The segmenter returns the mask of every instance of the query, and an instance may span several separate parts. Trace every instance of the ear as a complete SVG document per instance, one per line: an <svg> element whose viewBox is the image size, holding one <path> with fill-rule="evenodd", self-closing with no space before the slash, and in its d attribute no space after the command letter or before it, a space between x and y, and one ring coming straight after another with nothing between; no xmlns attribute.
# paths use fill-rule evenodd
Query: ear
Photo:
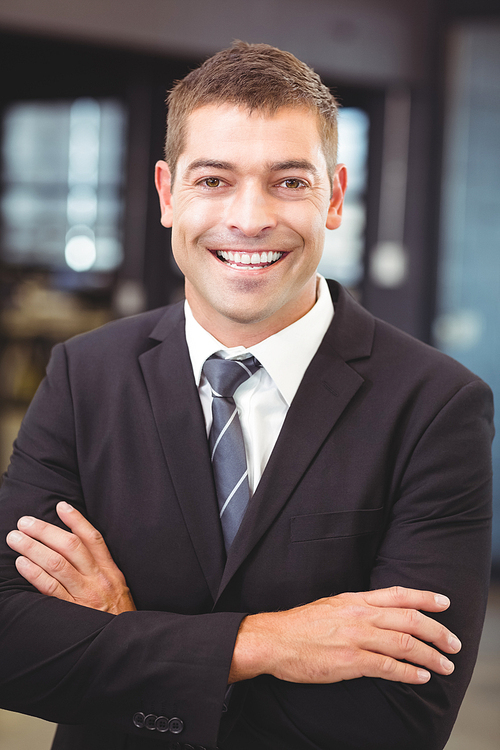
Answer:
<svg viewBox="0 0 500 750"><path fill-rule="evenodd" d="M155 168L155 184L159 197L161 213L161 224L165 227L171 227L173 218L171 183L171 174L168 164L164 161L157 161Z"/></svg>
<svg viewBox="0 0 500 750"><path fill-rule="evenodd" d="M336 168L333 179L332 190L332 195L330 201L327 217L326 226L329 229L336 229L341 225L344 196L347 185L347 171L345 165L339 164Z"/></svg>

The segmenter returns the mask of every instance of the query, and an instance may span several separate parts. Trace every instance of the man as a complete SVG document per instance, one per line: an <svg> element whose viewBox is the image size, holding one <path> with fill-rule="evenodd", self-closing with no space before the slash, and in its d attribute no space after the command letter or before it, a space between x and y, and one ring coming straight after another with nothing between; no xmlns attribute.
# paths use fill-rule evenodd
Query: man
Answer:
<svg viewBox="0 0 500 750"><path fill-rule="evenodd" d="M462 366L369 315L338 285L316 277L325 231L340 226L347 170L336 162L335 100L312 71L289 54L264 45L237 44L215 56L176 85L170 97L165 162L158 162L156 177L163 225L172 227L172 251L186 278L186 303L120 321L56 347L45 379L24 421L2 492L2 525L9 538L1 557L2 706L61 722L53 748L126 748L216 746L225 750L290 749L437 750L444 747L473 668L485 606L489 562L491 401L487 387ZM230 395L222 372L237 371L242 382Z"/></svg>

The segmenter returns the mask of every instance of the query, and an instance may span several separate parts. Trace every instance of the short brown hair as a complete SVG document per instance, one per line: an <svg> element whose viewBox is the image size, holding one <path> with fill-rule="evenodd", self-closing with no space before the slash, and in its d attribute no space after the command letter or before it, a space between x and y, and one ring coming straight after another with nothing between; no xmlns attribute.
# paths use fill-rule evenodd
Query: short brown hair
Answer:
<svg viewBox="0 0 500 750"><path fill-rule="evenodd" d="M265 44L250 44L237 40L230 48L220 51L175 84L167 99L168 108L165 159L169 165L173 180L178 159L184 149L186 121L191 112L204 105L229 103L272 114L283 107L305 107L317 115L320 135L329 175L332 180L337 158L337 101L313 70L290 53Z"/></svg>

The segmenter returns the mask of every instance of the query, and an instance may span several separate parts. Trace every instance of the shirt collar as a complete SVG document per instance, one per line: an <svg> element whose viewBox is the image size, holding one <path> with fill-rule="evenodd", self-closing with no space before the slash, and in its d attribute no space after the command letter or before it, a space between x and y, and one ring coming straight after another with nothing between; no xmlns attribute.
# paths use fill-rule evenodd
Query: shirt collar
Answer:
<svg viewBox="0 0 500 750"><path fill-rule="evenodd" d="M217 352L228 358L237 358L252 354L257 358L273 380L286 402L290 405L306 371L320 344L333 318L334 310L330 293L325 279L318 274L317 301L308 313L294 323L248 349L241 346L228 349L200 325L195 319L187 300L185 302L186 338L196 384L200 384L203 365L206 359Z"/></svg>

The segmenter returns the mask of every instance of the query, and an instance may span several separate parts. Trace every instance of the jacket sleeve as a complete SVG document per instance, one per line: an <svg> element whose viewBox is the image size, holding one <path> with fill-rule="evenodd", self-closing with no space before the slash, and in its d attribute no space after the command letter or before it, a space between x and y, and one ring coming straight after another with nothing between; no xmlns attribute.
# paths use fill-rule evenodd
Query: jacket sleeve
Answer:
<svg viewBox="0 0 500 750"><path fill-rule="evenodd" d="M403 472L389 525L378 554L371 580L372 589L395 585L434 590L448 596L452 602L449 610L435 617L459 637L463 645L461 652L453 658L456 670L449 677L434 675L425 686L401 686L378 681L375 688L382 692L391 710L396 712L412 741L404 745L439 750L446 744L474 668L486 609L491 560L492 477L491 458L491 442L494 434L491 392L485 384L477 380L462 387L436 415L420 437Z"/></svg>
<svg viewBox="0 0 500 750"><path fill-rule="evenodd" d="M448 611L436 617L462 640L462 651L452 659L457 667L451 676L433 675L427 684L418 686L366 678L325 685L293 685L263 676L251 685L245 706L246 730L236 728L223 750L247 750L243 733L254 732L254 745L267 748L251 718L258 715L262 726L281 726L273 731L291 746L319 750L356 750L442 750L447 741L472 673L477 654L486 605L490 570L491 520L491 442L493 435L493 410L490 390L483 382L475 380L460 388L423 428L411 451L404 452L404 464L396 464L392 489L392 511L372 570L370 588L375 589L397 585L434 591L448 595L452 603Z"/></svg>
<svg viewBox="0 0 500 750"><path fill-rule="evenodd" d="M145 729L134 726L133 717L138 713L180 718L182 731L174 737L170 732L154 732L156 739L167 741L174 739L193 744L215 746L235 639L243 614L221 613L193 615L147 611L126 613L116 616L41 595L17 574L14 562L17 555L5 544L6 533L15 528L19 516L29 514L61 526L54 509L57 501L66 500L86 513L75 445L75 425L64 345L58 345L54 351L47 373L24 419L0 494L0 701L2 707L66 724L96 724L142 736Z"/></svg>

